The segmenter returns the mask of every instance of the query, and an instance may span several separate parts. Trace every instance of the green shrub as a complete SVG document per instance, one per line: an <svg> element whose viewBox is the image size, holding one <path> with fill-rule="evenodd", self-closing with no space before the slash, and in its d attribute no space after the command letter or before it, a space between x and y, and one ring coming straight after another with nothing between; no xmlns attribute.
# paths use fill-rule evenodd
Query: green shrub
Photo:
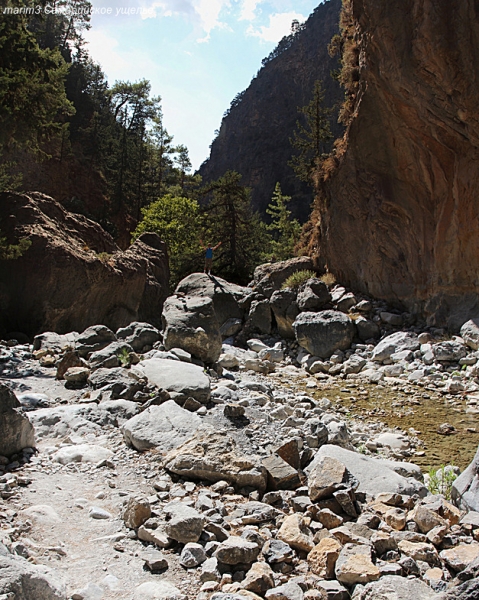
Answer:
<svg viewBox="0 0 479 600"><path fill-rule="evenodd" d="M331 273L327 272L319 277L320 280L328 286L332 286L336 283L336 279L334 275Z"/></svg>
<svg viewBox="0 0 479 600"><path fill-rule="evenodd" d="M451 499L452 486L457 476L453 469L453 465L448 468L442 464L439 469L431 468L428 473L427 489L433 494L442 494L447 500Z"/></svg>
<svg viewBox="0 0 479 600"><path fill-rule="evenodd" d="M130 354L127 348L123 348L117 352L117 357L120 363L123 367L129 367L131 363Z"/></svg>
<svg viewBox="0 0 479 600"><path fill-rule="evenodd" d="M294 273L285 280L282 285L282 289L288 288L297 289L302 285L308 280L316 277L315 271L307 270L302 270Z"/></svg>

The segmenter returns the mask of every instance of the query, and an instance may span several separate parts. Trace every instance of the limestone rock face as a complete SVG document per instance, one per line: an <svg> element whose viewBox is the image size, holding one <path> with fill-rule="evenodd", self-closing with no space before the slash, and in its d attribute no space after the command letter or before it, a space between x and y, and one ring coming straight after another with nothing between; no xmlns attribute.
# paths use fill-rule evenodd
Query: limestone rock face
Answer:
<svg viewBox="0 0 479 600"><path fill-rule="evenodd" d="M289 140L298 120L298 108L310 102L315 80L322 79L326 90L326 104L331 107L336 103L340 103L344 94L337 82L330 77L330 72L338 67L336 60L328 55L327 47L332 37L338 30L338 20L341 1L331 0L318 5L301 31L283 41L276 51L263 61L264 66L245 91L235 97L222 122L218 136L212 143L210 158L200 167L199 172L205 182L215 180L229 170L238 171L242 176L242 184L251 187L253 208L263 213L270 202L276 182L280 182L283 193L293 197L288 207L293 210L293 217L307 218L312 195L305 184L301 184L287 163L291 158L292 149ZM331 124L335 135L341 129L334 114L331 118Z"/></svg>
<svg viewBox="0 0 479 600"><path fill-rule="evenodd" d="M448 0L410 0L393 5L385 0L353 0L351 4L359 53L357 66L359 81L352 118L345 135L345 151L338 156L333 171L323 183L323 209L310 245L312 255L320 248L320 260L344 285L390 301L403 303L411 310L422 309L431 323L446 324L457 329L470 318L478 314L477 277L479 254L476 237L479 226L476 193L479 183L479 125L477 109L478 92L475 83L479 66L479 37L478 6L474 0L459 0L452 5Z"/></svg>
<svg viewBox="0 0 479 600"><path fill-rule="evenodd" d="M27 447L31 447L35 446L34 428L26 416L16 410L22 406L15 395L7 386L0 384L0 455L7 456L14 454Z"/></svg>
<svg viewBox="0 0 479 600"><path fill-rule="evenodd" d="M99 225L81 215L68 212L52 198L39 193L21 194L5 192L1 194L0 209L0 229L11 244L26 236L32 245L18 259L0 261L0 295L2 299L2 310L0 316L0 332L20 331L30 336L49 330L61 333L80 331L91 325L101 323L114 330L136 320L143 320L160 326L161 309L168 292L169 269L166 246L156 234L143 234L127 251L122 251Z"/></svg>

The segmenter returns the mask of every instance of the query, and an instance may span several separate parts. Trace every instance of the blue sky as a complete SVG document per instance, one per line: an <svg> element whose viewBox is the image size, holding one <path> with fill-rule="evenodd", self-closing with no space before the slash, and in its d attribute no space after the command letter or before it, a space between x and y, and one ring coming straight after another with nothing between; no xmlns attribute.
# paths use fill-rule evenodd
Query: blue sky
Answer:
<svg viewBox="0 0 479 600"><path fill-rule="evenodd" d="M92 0L93 8L90 31L85 33L91 57L102 66L110 84L118 80L136 81L147 78L152 84L152 95L161 95L165 126L176 143L188 146L194 170L208 157L215 130L219 128L223 114L236 94L245 89L261 66L261 60L269 54L283 36L289 34L292 20L305 21L321 0Z"/></svg>

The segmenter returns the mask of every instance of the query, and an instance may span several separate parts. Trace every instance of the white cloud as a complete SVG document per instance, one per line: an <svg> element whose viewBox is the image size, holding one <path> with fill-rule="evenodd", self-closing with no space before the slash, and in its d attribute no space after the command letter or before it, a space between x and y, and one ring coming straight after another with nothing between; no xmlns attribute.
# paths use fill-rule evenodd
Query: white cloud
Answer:
<svg viewBox="0 0 479 600"><path fill-rule="evenodd" d="M257 37L266 42L272 42L277 43L286 35L291 34L291 25L293 20L297 20L301 23L305 21L307 17L295 12L286 12L288 13L272 14L269 18L269 26L262 26L258 29L255 30L251 24L247 31L248 35Z"/></svg>
<svg viewBox="0 0 479 600"><path fill-rule="evenodd" d="M256 18L256 9L261 0L243 0L239 20L243 20L252 21Z"/></svg>
<svg viewBox="0 0 479 600"><path fill-rule="evenodd" d="M231 0L155 0L151 3L147 2L141 3L144 9L143 18L147 18L181 16L189 18L195 21L201 30L205 33L205 37L197 41L208 41L211 31L216 28L226 28L228 25L220 20L220 15L223 10L231 7Z"/></svg>

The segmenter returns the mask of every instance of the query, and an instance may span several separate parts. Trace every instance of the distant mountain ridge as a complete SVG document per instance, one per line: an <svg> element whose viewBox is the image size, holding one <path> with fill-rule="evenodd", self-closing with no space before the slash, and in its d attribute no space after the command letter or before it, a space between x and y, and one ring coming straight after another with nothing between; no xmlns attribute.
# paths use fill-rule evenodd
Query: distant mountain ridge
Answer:
<svg viewBox="0 0 479 600"><path fill-rule="evenodd" d="M296 33L284 38L273 52L263 62L263 66L247 89L237 95L223 118L218 135L211 145L210 157L201 165L199 172L205 181L211 181L221 176L228 170L236 170L243 176L242 183L252 188L253 207L263 213L271 200L276 182L280 182L283 193L293 197L291 204L293 215L303 221L308 218L313 195L311 188L297 180L292 168L288 166L293 150L289 140L292 135L299 117L298 108L306 105L311 99L314 84L317 79L322 79L325 90L325 103L329 106L339 104L345 96L339 85L331 76L331 71L338 68L337 61L329 56L327 47L333 35L337 33L342 0L328 0L317 7L305 23ZM337 117L332 117L332 128L336 138L342 133L341 126L337 124Z"/></svg>

